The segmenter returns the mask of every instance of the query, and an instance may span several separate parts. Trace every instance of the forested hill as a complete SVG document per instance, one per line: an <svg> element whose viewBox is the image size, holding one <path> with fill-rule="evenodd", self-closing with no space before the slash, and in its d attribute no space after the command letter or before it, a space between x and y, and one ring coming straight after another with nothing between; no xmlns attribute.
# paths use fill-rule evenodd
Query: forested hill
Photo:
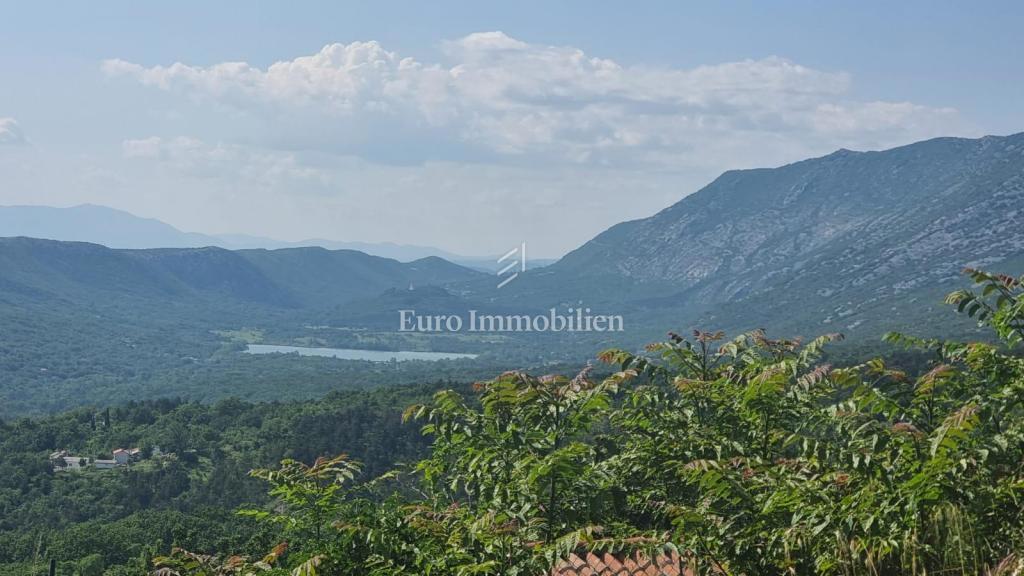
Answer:
<svg viewBox="0 0 1024 576"><path fill-rule="evenodd" d="M322 345L381 347L385 344L352 342L362 333L337 330L311 332L305 326L323 324L329 311L343 303L393 290L403 290L485 275L433 257L406 263L347 250L331 251L319 248L231 251L218 248L179 248L118 251L94 244L19 238L0 238L0 416L50 412L88 404L117 404L130 400L181 396L206 401L232 396L259 399L319 397L332 390L422 381L468 371L456 362L438 362L427 368L415 362L399 367L367 362L344 362L323 358L297 361L281 355L255 356L243 354L247 337L274 332L270 342L291 343L293 338Z"/></svg>
<svg viewBox="0 0 1024 576"><path fill-rule="evenodd" d="M1012 273L1024 269L1024 133L976 139L939 138L879 152L841 151L777 168L728 171L704 188L649 218L617 224L545 269L539 270L508 288L525 301L577 297L596 302L629 302L639 309L670 310L675 318L707 326L745 329L768 326L812 336L824 330L842 330L852 337L870 332L873 338L888 329L934 322L943 315L937 300L956 283L961 268L997 266Z"/></svg>
<svg viewBox="0 0 1024 576"><path fill-rule="evenodd" d="M441 284L478 277L483 274L434 257L404 263L351 250L329 250L314 247L273 250L229 250L213 247L134 250L112 249L90 243L64 242L17 237L0 239L0 303L17 304L19 299L57 299L69 302L116 298L137 298L153 301L172 299L179 303L224 300L287 307L328 307L393 288L424 284Z"/></svg>

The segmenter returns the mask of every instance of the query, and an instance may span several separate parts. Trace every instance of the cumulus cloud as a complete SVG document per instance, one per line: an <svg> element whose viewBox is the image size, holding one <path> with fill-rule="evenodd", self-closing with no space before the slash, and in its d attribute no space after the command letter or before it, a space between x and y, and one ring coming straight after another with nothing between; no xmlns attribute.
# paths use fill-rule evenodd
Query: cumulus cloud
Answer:
<svg viewBox="0 0 1024 576"><path fill-rule="evenodd" d="M314 54L281 61L263 69L244 63L222 63L207 68L177 64L149 68L119 59L106 60L101 67L107 75L129 77L144 85L182 94L205 103L212 101L260 119L273 118L281 127L278 135L294 147L333 147L345 153L378 160L406 153L409 161L485 159L509 162L560 162L617 166L648 165L677 168L756 164L791 160L840 148L879 148L963 129L964 124L954 110L928 107L901 101L861 101L850 96L852 79L847 73L815 70L776 56L684 69L625 66L571 47L528 44L498 32L486 32L443 43L443 63L428 64L388 50L375 41L328 45Z"/></svg>
<svg viewBox="0 0 1024 576"><path fill-rule="evenodd" d="M26 143L25 137L18 123L15 119L7 117L0 117L0 145L21 145Z"/></svg>
<svg viewBox="0 0 1024 576"><path fill-rule="evenodd" d="M328 45L315 54L277 62L264 69L242 62L227 62L205 67L182 64L149 67L121 60L108 60L101 65L108 76L127 76L144 85L252 112L252 117L287 119L286 138L293 146L312 145L300 135L363 157L384 156L399 149L414 161L430 159L461 160L475 155L499 160L552 161L619 166L643 164L671 167L717 166L726 160L743 163L745 158L760 158L762 163L794 159L840 147L883 147L954 131L964 126L955 110L902 102L858 101L849 96L852 79L847 73L817 70L777 57L701 66L687 69L626 66L567 47L528 44L498 32L476 33L444 44L445 62L425 63L391 52L375 41Z"/></svg>

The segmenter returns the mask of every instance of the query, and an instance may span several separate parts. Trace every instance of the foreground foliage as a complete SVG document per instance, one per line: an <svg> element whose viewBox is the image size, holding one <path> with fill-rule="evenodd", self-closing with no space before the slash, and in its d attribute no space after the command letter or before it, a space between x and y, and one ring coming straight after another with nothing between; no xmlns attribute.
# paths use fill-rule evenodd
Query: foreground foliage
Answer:
<svg viewBox="0 0 1024 576"><path fill-rule="evenodd" d="M573 379L510 372L478 385L476 400L451 391L440 391L430 403L409 408L405 418L420 422L433 441L431 455L414 466L363 484L352 483L358 466L344 457L317 460L311 467L286 460L279 469L252 472L271 484L276 506L244 513L282 527L279 535L290 543L261 560L209 558L206 568L184 550L156 561L162 574L242 574L257 573L398 575L542 574L570 551L585 547L609 550L679 551L699 574L1017 574L1023 569L1016 553L1024 549L1021 497L1024 481L1024 361L1012 351L1024 335L1023 280L970 271L981 292L957 291L948 301L993 328L1006 345L928 341L896 334L886 337L894 345L926 350L933 361L915 377L876 360L838 368L825 362L825 347L842 336L826 335L805 344L795 340L772 340L759 330L727 341L722 333L694 332L688 339L676 334L638 354L612 349L599 355L614 370L610 377L595 380L589 367Z"/></svg>

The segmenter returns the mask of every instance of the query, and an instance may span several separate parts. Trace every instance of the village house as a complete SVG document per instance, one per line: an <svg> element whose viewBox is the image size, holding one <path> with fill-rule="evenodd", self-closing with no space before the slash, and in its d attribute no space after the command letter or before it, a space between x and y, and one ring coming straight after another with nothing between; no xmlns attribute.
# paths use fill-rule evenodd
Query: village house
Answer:
<svg viewBox="0 0 1024 576"><path fill-rule="evenodd" d="M92 466L97 469L111 469L128 465L132 462L139 460L142 454L140 448L132 448L128 449L118 448L112 452L113 459L99 459L91 460L85 457L70 455L67 450L56 451L50 454L50 461L55 471L77 471L88 467L91 461Z"/></svg>

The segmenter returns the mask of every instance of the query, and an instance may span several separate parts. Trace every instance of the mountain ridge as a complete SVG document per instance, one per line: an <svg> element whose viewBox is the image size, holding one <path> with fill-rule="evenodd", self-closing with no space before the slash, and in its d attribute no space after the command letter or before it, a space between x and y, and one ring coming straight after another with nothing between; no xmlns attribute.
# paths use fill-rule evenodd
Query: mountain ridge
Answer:
<svg viewBox="0 0 1024 576"><path fill-rule="evenodd" d="M823 304L823 299L848 296L856 306L878 298L894 299L916 287L955 281L964 266L993 266L1024 253L1024 133L975 139L938 138L882 151L857 152L843 151L778 167L727 171L705 187L650 217L615 225L549 267L545 272L556 277L614 277L670 289L688 300L678 308L695 312L771 294L777 299L795 289L807 303Z"/></svg>
<svg viewBox="0 0 1024 576"><path fill-rule="evenodd" d="M120 249L191 248L214 246L231 250L250 249L272 249L310 247L323 247L330 250L356 250L374 255L408 262L430 256L437 256L450 261L468 262L488 262L485 258L460 255L433 247L383 242L340 241L314 238L294 242L241 234L206 234L182 231L158 219L137 216L127 211L100 205L86 203L68 207L58 207L38 205L18 205L0 206L0 237L29 237L54 240L87 242Z"/></svg>
<svg viewBox="0 0 1024 576"><path fill-rule="evenodd" d="M6 290L22 292L37 290L44 294L72 298L79 292L113 295L134 295L170 298L194 296L225 297L236 300L286 308L304 307L328 308L356 298L374 295L387 289L415 284L445 283L470 279L486 275L437 258L428 258L405 263L352 250L329 250L318 247L291 248L276 250L232 250L216 247L117 249L91 243L17 237L0 239L0 262L9 273L4 274Z"/></svg>
<svg viewBox="0 0 1024 576"><path fill-rule="evenodd" d="M228 250L212 247L120 251L95 244L0 237L0 364L15 367L15 384L0 383L0 396L24 407L40 385L66 389L65 401L101 385L109 397L125 382L145 383L160 376L137 366L159 367L177 387L197 373L220 374L218 364L251 367L274 359L244 357L241 341L254 334L277 343L336 345L342 347L415 345L457 352L468 346L493 361L536 366L581 359L605 347L637 348L670 330L721 329L733 334L763 327L782 337L811 337L836 331L847 335L843 350L871 350L882 334L893 329L927 337L978 337L976 323L956 315L942 303L944 294L966 285L960 268L972 266L1013 274L1024 273L1024 134L978 139L937 139L885 151L836 153L779 167L726 172L697 192L647 218L616 224L551 266L527 271L500 289L496 277L432 257L405 263L356 251L307 248ZM415 307L417 314L463 314L472 309L502 314L533 315L570 307L625 317L625 333L442 335L398 333L398 308Z"/></svg>

